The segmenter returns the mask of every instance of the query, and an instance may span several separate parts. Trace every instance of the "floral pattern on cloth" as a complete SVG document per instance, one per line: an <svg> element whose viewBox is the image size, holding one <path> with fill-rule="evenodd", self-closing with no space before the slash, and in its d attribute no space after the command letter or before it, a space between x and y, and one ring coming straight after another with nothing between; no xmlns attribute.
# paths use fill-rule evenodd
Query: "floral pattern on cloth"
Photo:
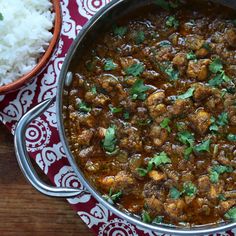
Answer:
<svg viewBox="0 0 236 236"><path fill-rule="evenodd" d="M61 0L61 5L63 18L63 22L61 36L56 50L47 66L40 75L18 91L5 95L0 96L0 121L8 127L13 135L16 125L19 120L26 112L37 104L56 95L57 82L59 77L60 70L64 60L65 55L73 40L79 32L84 24L101 8L111 0ZM31 158L35 160L38 165L49 178L54 185L58 186L80 188L84 188L70 166L65 154L61 143L59 137L55 112L55 105L52 105L42 116L33 121L27 130L26 135L26 139L27 149ZM115 215L98 202L88 193L83 192L82 194L75 198L68 200L72 207L86 224L90 228L99 236L136 236L140 235L159 236L163 234L146 230L131 224ZM236 230L215 234L213 236L235 236Z"/></svg>

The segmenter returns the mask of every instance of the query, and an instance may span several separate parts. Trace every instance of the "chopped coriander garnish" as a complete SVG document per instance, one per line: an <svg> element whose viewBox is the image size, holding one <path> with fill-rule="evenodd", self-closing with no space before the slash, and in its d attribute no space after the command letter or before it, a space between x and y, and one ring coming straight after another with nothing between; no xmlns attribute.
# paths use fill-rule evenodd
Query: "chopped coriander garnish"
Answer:
<svg viewBox="0 0 236 236"><path fill-rule="evenodd" d="M160 154L155 154L153 158L148 162L148 165L146 169L142 168L137 168L136 170L139 175L142 176L142 177L147 175L153 168L155 166L157 167L161 165L171 163L171 159L169 158L165 152L161 152Z"/></svg>
<svg viewBox="0 0 236 236"><path fill-rule="evenodd" d="M210 64L209 68L212 73L216 74L217 75L208 82L210 86L216 86L216 87L221 85L221 84L225 82L227 83L231 81L231 78L230 78L226 75L224 70L223 69L223 64L221 60L222 59L217 58Z"/></svg>
<svg viewBox="0 0 236 236"><path fill-rule="evenodd" d="M96 86L92 86L91 90L90 90L95 96L97 94L97 90Z"/></svg>
<svg viewBox="0 0 236 236"><path fill-rule="evenodd" d="M171 163L171 160L165 152L161 152L160 154L153 155L155 156L148 162L153 164L157 167L163 164L167 164Z"/></svg>
<svg viewBox="0 0 236 236"><path fill-rule="evenodd" d="M220 126L226 126L228 123L228 113L226 112L222 112L218 117L217 124Z"/></svg>
<svg viewBox="0 0 236 236"><path fill-rule="evenodd" d="M161 128L167 129L166 130L170 133L171 132L171 128L170 128L169 124L171 120L168 118L164 118L160 124Z"/></svg>
<svg viewBox="0 0 236 236"><path fill-rule="evenodd" d="M144 69L144 65L141 63L136 63L134 64L129 67L125 69L125 71L127 75L131 75L137 77L135 76L139 76L143 73Z"/></svg>
<svg viewBox="0 0 236 236"><path fill-rule="evenodd" d="M113 114L122 112L123 108L119 107L118 108L116 107L111 106L113 105L109 105L109 108L110 110Z"/></svg>
<svg viewBox="0 0 236 236"><path fill-rule="evenodd" d="M184 152L184 158L185 160L189 160L190 155L193 151L193 149L192 144L191 146L185 149Z"/></svg>
<svg viewBox="0 0 236 236"><path fill-rule="evenodd" d="M224 126L228 124L228 114L227 112L223 112L217 117L217 121L214 117L211 117L210 122L211 120L211 126L209 128L210 131L217 132L219 130L219 126Z"/></svg>
<svg viewBox="0 0 236 236"><path fill-rule="evenodd" d="M179 24L179 22L176 18L175 16L170 16L167 18L166 25L166 26L171 27L178 28Z"/></svg>
<svg viewBox="0 0 236 236"><path fill-rule="evenodd" d="M218 198L220 201L225 201L226 199L224 195L225 194L220 194L219 193Z"/></svg>
<svg viewBox="0 0 236 236"><path fill-rule="evenodd" d="M139 175L139 176L143 177L147 175L148 174L148 170L143 168L137 168L136 170Z"/></svg>
<svg viewBox="0 0 236 236"><path fill-rule="evenodd" d="M193 52L189 52L188 54L187 52L186 58L189 60L196 60L197 58L196 54Z"/></svg>
<svg viewBox="0 0 236 236"><path fill-rule="evenodd" d="M229 210L227 212L224 216L226 217L224 218L231 220L236 221L236 207L234 207Z"/></svg>
<svg viewBox="0 0 236 236"><path fill-rule="evenodd" d="M215 76L215 77L210 80L209 80L208 84L211 86L217 87L221 85L221 84L225 82L227 83L231 81L231 79L226 75L224 71L222 71Z"/></svg>
<svg viewBox="0 0 236 236"><path fill-rule="evenodd" d="M220 58L216 58L216 60L215 58L211 64L210 64L209 68L211 72L215 74L219 72L223 69L223 65L221 60Z"/></svg>
<svg viewBox="0 0 236 236"><path fill-rule="evenodd" d="M105 137L102 141L102 145L105 151L109 152L110 153L114 152L116 149L117 140L116 137L116 127L113 125L111 126L106 130Z"/></svg>
<svg viewBox="0 0 236 236"><path fill-rule="evenodd" d="M3 15L0 11L0 21L3 21L4 19Z"/></svg>
<svg viewBox="0 0 236 236"><path fill-rule="evenodd" d="M214 122L216 122L216 120L213 116L210 118L211 124L211 126L209 128L210 131L217 132L219 129L218 125Z"/></svg>
<svg viewBox="0 0 236 236"><path fill-rule="evenodd" d="M200 144L199 144L194 147L194 150L198 152L205 152L203 151L208 152L210 152L210 146L211 140L209 139L205 141Z"/></svg>
<svg viewBox="0 0 236 236"><path fill-rule="evenodd" d="M168 79L172 81L180 79L179 78L179 71L173 68L174 67L170 64L166 66L160 66L161 71L165 73L167 76L168 74Z"/></svg>
<svg viewBox="0 0 236 236"><path fill-rule="evenodd" d="M209 51L211 50L211 47L209 43L207 42L206 41L203 45L203 49L204 48Z"/></svg>
<svg viewBox="0 0 236 236"><path fill-rule="evenodd" d="M191 182L185 182L183 185L183 193L187 196L192 197L196 195L197 191L197 187Z"/></svg>
<svg viewBox="0 0 236 236"><path fill-rule="evenodd" d="M113 192L112 188L109 190L109 194L107 195L102 196L109 202L112 204L116 203L121 197L122 195L122 191L119 191L115 193Z"/></svg>
<svg viewBox="0 0 236 236"><path fill-rule="evenodd" d="M149 87L145 85L144 84L143 80L141 79L137 79L133 85L130 90L130 94L132 99L135 100L139 99L140 100L145 100L147 96L147 94L145 92L149 90Z"/></svg>
<svg viewBox="0 0 236 236"><path fill-rule="evenodd" d="M143 31L138 31L135 36L135 40L136 44L140 44L144 42L145 38L145 35Z"/></svg>
<svg viewBox="0 0 236 236"><path fill-rule="evenodd" d="M125 120L128 120L130 117L130 113L127 111L125 111L123 116Z"/></svg>
<svg viewBox="0 0 236 236"><path fill-rule="evenodd" d="M163 222L164 216L157 216L152 222L152 223L157 224L159 224Z"/></svg>
<svg viewBox="0 0 236 236"><path fill-rule="evenodd" d="M192 146L194 142L195 141L194 136L193 134L187 131L182 131L178 133L178 138L181 143Z"/></svg>
<svg viewBox="0 0 236 236"><path fill-rule="evenodd" d="M81 101L76 105L77 107L77 108L80 112L87 113L91 111L91 107L88 106L85 102Z"/></svg>
<svg viewBox="0 0 236 236"><path fill-rule="evenodd" d="M228 140L232 142L236 142L236 135L234 134L228 134L227 137Z"/></svg>
<svg viewBox="0 0 236 236"><path fill-rule="evenodd" d="M106 59L105 61L104 70L106 71L110 71L116 69L117 65L114 63L112 59Z"/></svg>
<svg viewBox="0 0 236 236"><path fill-rule="evenodd" d="M169 194L172 199L179 199L181 195L181 193L177 188L173 187L170 189L170 190Z"/></svg>
<svg viewBox="0 0 236 236"><path fill-rule="evenodd" d="M125 27L119 26L121 27L116 26L115 28L114 26L114 31L113 29L115 36L119 36L122 37L126 34L128 30L127 27Z"/></svg>
<svg viewBox="0 0 236 236"><path fill-rule="evenodd" d="M229 173L231 173L233 171L233 167L229 166L221 165L216 165L212 166L212 167L209 172L210 176L210 179L212 183L216 183L220 180L219 179L220 174Z"/></svg>
<svg viewBox="0 0 236 236"><path fill-rule="evenodd" d="M192 97L194 93L195 89L196 88L189 88L184 94L177 96L177 99L186 99Z"/></svg>
<svg viewBox="0 0 236 236"><path fill-rule="evenodd" d="M143 222L146 223L151 223L152 221L150 216L148 212L144 210L141 215L142 219Z"/></svg>
<svg viewBox="0 0 236 236"><path fill-rule="evenodd" d="M188 146L184 151L184 156L185 160L188 160L190 155L193 151L193 145L195 141L194 135L191 133L187 131L180 131L178 134L178 138L180 142Z"/></svg>

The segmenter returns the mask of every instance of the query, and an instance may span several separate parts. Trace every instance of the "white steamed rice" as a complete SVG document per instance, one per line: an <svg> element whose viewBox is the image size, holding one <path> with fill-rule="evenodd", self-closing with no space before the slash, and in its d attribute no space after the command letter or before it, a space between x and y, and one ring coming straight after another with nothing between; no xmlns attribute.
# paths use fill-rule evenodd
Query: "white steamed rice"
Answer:
<svg viewBox="0 0 236 236"><path fill-rule="evenodd" d="M52 5L49 0L0 0L0 12L3 16L3 20L0 20L0 86L10 83L16 80L33 69L37 63L39 58L46 49L47 48L52 37L52 33L50 31L53 27L54 15L51 11Z"/></svg>

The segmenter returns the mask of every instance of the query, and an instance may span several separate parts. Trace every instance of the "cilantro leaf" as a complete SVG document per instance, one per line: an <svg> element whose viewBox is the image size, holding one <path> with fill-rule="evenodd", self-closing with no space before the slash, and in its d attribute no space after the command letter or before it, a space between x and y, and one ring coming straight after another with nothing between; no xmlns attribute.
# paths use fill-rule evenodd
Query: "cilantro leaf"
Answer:
<svg viewBox="0 0 236 236"><path fill-rule="evenodd" d="M103 145L104 150L110 153L114 152L116 148L117 141L116 136L116 127L113 125L111 126L106 130L105 137L102 142L102 147Z"/></svg>
<svg viewBox="0 0 236 236"><path fill-rule="evenodd" d="M170 128L169 124L171 120L168 118L164 118L160 124L161 128L167 129L166 130L170 133L171 132L171 128Z"/></svg>
<svg viewBox="0 0 236 236"><path fill-rule="evenodd" d="M183 192L186 196L193 197L195 194L196 196L197 191L197 187L191 182L185 182L183 185Z"/></svg>
<svg viewBox="0 0 236 236"><path fill-rule="evenodd" d="M87 113L91 111L91 107L88 106L85 102L81 101L77 104L76 103L76 107L80 112Z"/></svg>
<svg viewBox="0 0 236 236"><path fill-rule="evenodd" d="M215 74L219 72L223 69L223 65L221 60L220 58L216 58L216 60L215 58L211 64L210 64L209 68L211 72Z"/></svg>
<svg viewBox="0 0 236 236"><path fill-rule="evenodd" d="M157 167L163 164L166 164L171 163L171 159L169 158L165 152L161 152L160 154L155 154L153 158L148 162L148 165L146 169L142 168L137 168L136 170L139 175L143 177L147 175L153 168L153 166L156 166Z"/></svg>
<svg viewBox="0 0 236 236"><path fill-rule="evenodd" d="M236 221L236 207L234 207L229 210L227 212L224 216L226 217L224 218L231 220Z"/></svg>
<svg viewBox="0 0 236 236"><path fill-rule="evenodd" d="M92 94L96 95L97 94L97 90L96 86L92 86L90 91L91 91Z"/></svg>
<svg viewBox="0 0 236 236"><path fill-rule="evenodd" d="M0 11L0 21L3 21L4 19L3 15Z"/></svg>
<svg viewBox="0 0 236 236"><path fill-rule="evenodd" d="M194 142L195 141L194 136L193 134L187 131L182 131L178 133L178 138L181 143L192 146Z"/></svg>
<svg viewBox="0 0 236 236"><path fill-rule="evenodd" d="M189 60L196 60L197 58L196 54L193 52L189 52L188 54L187 52L186 58Z"/></svg>
<svg viewBox="0 0 236 236"><path fill-rule="evenodd" d="M151 223L152 221L150 216L148 212L144 210L141 215L142 221L145 223Z"/></svg>
<svg viewBox="0 0 236 236"><path fill-rule="evenodd" d="M119 191L115 193L113 192L112 188L109 190L109 194L107 195L103 195L103 196L106 200L112 204L116 203L121 197L122 195L122 191Z"/></svg>
<svg viewBox="0 0 236 236"><path fill-rule="evenodd" d="M168 77L168 79L172 81L180 79L179 78L179 71L173 68L174 67L170 64L168 65L160 66L161 71L165 73Z"/></svg>
<svg viewBox="0 0 236 236"><path fill-rule="evenodd" d="M169 194L172 199L179 199L181 195L181 193L177 188L173 187L170 189L170 190Z"/></svg>
<svg viewBox="0 0 236 236"><path fill-rule="evenodd" d="M226 75L224 71L221 71L220 73L215 76L215 77L208 81L208 84L211 86L217 87L221 85L221 84L225 82L228 83L231 81L231 78Z"/></svg>
<svg viewBox="0 0 236 236"><path fill-rule="evenodd" d="M157 224L159 224L163 222L164 216L157 216L153 221L152 223Z"/></svg>
<svg viewBox="0 0 236 236"><path fill-rule="evenodd" d="M210 146L211 140L209 139L205 141L200 144L199 144L195 146L194 150L198 152L202 152L207 151L205 152L210 152Z"/></svg>
<svg viewBox="0 0 236 236"><path fill-rule="evenodd" d="M188 160L190 155L193 151L193 147L191 146L187 148L184 150L184 159L187 160Z"/></svg>
<svg viewBox="0 0 236 236"><path fill-rule="evenodd" d="M125 111L123 116L125 120L128 120L130 117L130 115L128 111Z"/></svg>
<svg viewBox="0 0 236 236"><path fill-rule="evenodd" d="M148 162L152 164L153 164L157 167L163 164L167 164L171 163L171 159L169 158L165 152L161 152L160 154L155 154L153 158Z"/></svg>
<svg viewBox="0 0 236 236"><path fill-rule="evenodd" d="M143 31L138 31L137 33L136 31L135 40L136 44L140 44L144 42L145 38L145 35Z"/></svg>
<svg viewBox="0 0 236 236"><path fill-rule="evenodd" d="M167 18L166 25L166 26L171 27L178 28L179 24L179 22L176 18L175 16L170 16Z"/></svg>
<svg viewBox="0 0 236 236"><path fill-rule="evenodd" d="M204 48L209 51L211 51L211 48L210 43L206 42L203 44L203 48Z"/></svg>
<svg viewBox="0 0 236 236"><path fill-rule="evenodd" d="M109 105L109 108L110 110L113 114L122 112L123 108L119 107L118 108L116 107L111 106L113 105Z"/></svg>
<svg viewBox="0 0 236 236"><path fill-rule="evenodd" d="M189 88L184 94L177 96L177 99L186 99L192 97L194 93L195 89L196 88Z"/></svg>
<svg viewBox="0 0 236 236"><path fill-rule="evenodd" d="M218 125L216 124L216 120L213 116L210 118L211 124L209 128L210 131L217 132L219 129Z"/></svg>
<svg viewBox="0 0 236 236"><path fill-rule="evenodd" d="M228 134L227 137L228 140L232 142L236 142L236 135L234 134Z"/></svg>
<svg viewBox="0 0 236 236"><path fill-rule="evenodd" d="M133 85L130 90L130 94L133 100L139 99L140 100L145 100L147 96L145 93L145 92L149 90L149 87L145 85L144 84L143 80L141 79L137 79Z"/></svg>
<svg viewBox="0 0 236 236"><path fill-rule="evenodd" d="M129 67L125 69L125 71L127 75L131 75L137 77L135 76L139 76L143 73L144 69L144 65L141 63L136 63L134 64Z"/></svg>
<svg viewBox="0 0 236 236"><path fill-rule="evenodd" d="M221 85L223 82L222 75L220 74L216 75L215 77L208 81L208 84L213 87L217 87Z"/></svg>
<svg viewBox="0 0 236 236"><path fill-rule="evenodd" d="M217 125L222 126L226 126L228 123L228 113L227 112L223 112L218 116Z"/></svg>
<svg viewBox="0 0 236 236"><path fill-rule="evenodd" d="M117 65L114 63L112 59L106 59L105 61L104 70L106 71L110 71L116 69Z"/></svg>
<svg viewBox="0 0 236 236"><path fill-rule="evenodd" d="M220 174L229 173L231 173L233 171L233 167L229 166L221 165L213 165L209 172L210 176L210 179L212 183L216 183L220 180L219 179Z"/></svg>
<svg viewBox="0 0 236 236"><path fill-rule="evenodd" d="M147 175L148 174L148 170L143 168L137 168L136 170L139 175L139 176L143 177Z"/></svg>
<svg viewBox="0 0 236 236"><path fill-rule="evenodd" d="M224 195L225 194L220 194L219 193L218 198L220 201L225 201L226 199Z"/></svg>
<svg viewBox="0 0 236 236"><path fill-rule="evenodd" d="M118 27L117 25L116 28L115 26L113 30L115 35L115 36L119 36L122 37L127 33L128 29L128 28L124 26L125 27L122 26Z"/></svg>

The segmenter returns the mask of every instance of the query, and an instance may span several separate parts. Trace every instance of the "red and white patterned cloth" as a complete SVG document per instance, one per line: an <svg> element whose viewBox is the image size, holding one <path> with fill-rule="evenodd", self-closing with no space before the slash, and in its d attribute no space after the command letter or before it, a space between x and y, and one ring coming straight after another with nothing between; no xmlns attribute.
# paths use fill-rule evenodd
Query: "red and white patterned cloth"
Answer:
<svg viewBox="0 0 236 236"><path fill-rule="evenodd" d="M46 99L51 98L56 95L56 90L59 73L67 51L72 42L84 24L102 7L111 0L61 0L61 4L63 17L63 22L61 36L58 46L47 67L42 73L29 84L18 91L4 96L0 96L0 120L10 129L13 135L17 121L32 107ZM44 172L56 186L65 186L82 187L80 181L74 173L66 157L59 139L59 135L57 129L57 122L55 114L55 106L51 106L41 117L32 122L26 133L27 148L30 155ZM84 195L68 200L76 212L87 225L90 228L99 236L137 236L148 235L153 236L164 235L157 232L153 232L139 228L116 216L93 198L90 194L82 194ZM221 234L214 234L221 236L232 236L236 235L236 230L232 230Z"/></svg>

